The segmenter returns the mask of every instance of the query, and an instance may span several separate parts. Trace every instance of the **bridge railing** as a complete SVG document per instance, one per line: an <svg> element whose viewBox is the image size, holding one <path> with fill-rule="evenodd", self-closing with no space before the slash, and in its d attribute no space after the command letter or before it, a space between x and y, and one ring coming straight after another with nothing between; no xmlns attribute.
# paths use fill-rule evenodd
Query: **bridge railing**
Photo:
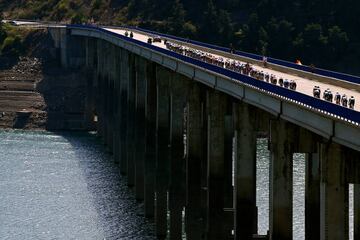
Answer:
<svg viewBox="0 0 360 240"><path fill-rule="evenodd" d="M160 33L153 31L136 27L132 27L126 26L126 28L131 29L138 30L155 35L161 36L172 39L189 43L203 47L216 50L225 52L229 52L231 50L228 48L219 46L188 39ZM333 78L353 83L360 84L360 77L358 76L351 75L332 71L318 68L315 69L315 74L326 77ZM274 58L268 57L267 61L269 63L306 72L313 73L314 69L310 66L303 65L299 65L294 63ZM262 61L263 56L238 50L233 53L239 56L248 58L259 61Z"/></svg>
<svg viewBox="0 0 360 240"><path fill-rule="evenodd" d="M132 43L179 60L186 63L205 69L230 78L237 82L259 90L275 96L289 102L292 102L307 108L343 121L349 122L356 125L360 125L360 112L334 104L302 93L285 88L241 74L227 69L179 54L166 49L162 48L131 38L122 35L102 28L86 25L68 25L67 28L91 30L101 32Z"/></svg>

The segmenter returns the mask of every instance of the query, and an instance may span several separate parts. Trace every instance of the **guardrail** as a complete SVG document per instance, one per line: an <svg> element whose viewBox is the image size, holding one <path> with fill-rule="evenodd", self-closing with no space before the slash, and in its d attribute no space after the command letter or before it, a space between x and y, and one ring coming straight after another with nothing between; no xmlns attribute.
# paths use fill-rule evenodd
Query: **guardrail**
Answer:
<svg viewBox="0 0 360 240"><path fill-rule="evenodd" d="M306 72L310 73L314 73L321 76L333 78L357 84L360 84L360 77L352 75L316 68L315 70L309 66L304 65L300 65L290 62L274 58L268 57L268 63L274 64ZM197 41L160 33L153 31L136 27L126 26L126 28L141 31L155 35L161 36L172 39L176 40L190 43L196 45L212 49L225 52L229 52L231 50L228 48L219 46L205 43ZM234 54L244 57L259 61L262 61L263 56L259 55L236 50Z"/></svg>
<svg viewBox="0 0 360 240"><path fill-rule="evenodd" d="M315 98L311 96L262 81L250 77L230 70L182 55L163 48L158 47L147 43L112 32L102 28L86 25L67 25L67 28L91 30L107 34L135 44L142 47L155 51L168 56L213 72L230 78L237 82L266 92L269 94L274 95L287 101L295 103L302 106L343 121L349 122L358 125L360 124L360 112L355 111L320 99Z"/></svg>

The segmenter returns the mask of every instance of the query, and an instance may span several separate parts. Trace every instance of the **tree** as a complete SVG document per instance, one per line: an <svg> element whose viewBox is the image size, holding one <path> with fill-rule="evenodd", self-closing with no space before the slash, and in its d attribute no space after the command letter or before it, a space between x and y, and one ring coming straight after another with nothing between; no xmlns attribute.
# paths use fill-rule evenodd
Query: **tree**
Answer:
<svg viewBox="0 0 360 240"><path fill-rule="evenodd" d="M4 40L6 39L7 35L7 34L4 28L3 27L3 15L4 14L0 13L0 46L2 45Z"/></svg>
<svg viewBox="0 0 360 240"><path fill-rule="evenodd" d="M174 4L173 5L171 13L173 14L168 18L168 19L170 30L170 32L174 34L183 32L183 27L185 24L185 11L183 6L180 0L175 0Z"/></svg>
<svg viewBox="0 0 360 240"><path fill-rule="evenodd" d="M328 40L329 58L333 60L334 61L339 58L343 53L347 52L347 45L349 41L348 37L346 33L347 32L342 31L340 27L336 25L328 29Z"/></svg>
<svg viewBox="0 0 360 240"><path fill-rule="evenodd" d="M263 27L260 27L259 31L258 32L258 42L256 52L259 54L263 55L267 55L268 41L268 35L266 31Z"/></svg>
<svg viewBox="0 0 360 240"><path fill-rule="evenodd" d="M297 41L299 50L302 54L302 59L305 59L307 62L319 65L319 63L324 62L324 53L326 52L327 42L327 37L323 33L322 26L319 24L311 23L306 26L302 34L299 34Z"/></svg>
<svg viewBox="0 0 360 240"><path fill-rule="evenodd" d="M272 18L269 23L268 23L266 28L268 33L269 33L268 38L269 36L269 48L270 54L274 56L274 57L283 58L287 59L292 57L292 44L294 37L294 32L295 28L294 28L292 23L288 21L284 20L278 21L277 19L273 18Z"/></svg>
<svg viewBox="0 0 360 240"><path fill-rule="evenodd" d="M216 9L212 0L209 0L204 14L203 17L201 29L202 38L206 39L211 42L215 42L219 33L219 23L217 20L218 17Z"/></svg>

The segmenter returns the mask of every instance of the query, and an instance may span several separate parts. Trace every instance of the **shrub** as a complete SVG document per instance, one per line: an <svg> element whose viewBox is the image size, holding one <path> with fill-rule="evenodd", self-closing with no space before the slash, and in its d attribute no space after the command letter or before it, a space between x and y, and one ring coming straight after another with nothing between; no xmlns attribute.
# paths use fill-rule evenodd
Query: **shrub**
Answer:
<svg viewBox="0 0 360 240"><path fill-rule="evenodd" d="M9 37L6 37L2 45L2 46L1 50L2 54L8 55L17 56L22 52L23 48L22 41L21 43L21 38L17 36L13 37L11 36L7 36Z"/></svg>
<svg viewBox="0 0 360 240"><path fill-rule="evenodd" d="M75 13L71 18L71 23L74 24L81 24L87 22L87 18L81 13Z"/></svg>

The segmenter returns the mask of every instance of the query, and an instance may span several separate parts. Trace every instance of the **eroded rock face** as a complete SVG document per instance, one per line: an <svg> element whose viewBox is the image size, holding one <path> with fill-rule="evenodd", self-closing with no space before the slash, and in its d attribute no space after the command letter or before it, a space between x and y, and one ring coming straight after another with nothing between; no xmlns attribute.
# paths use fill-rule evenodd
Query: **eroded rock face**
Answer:
<svg viewBox="0 0 360 240"><path fill-rule="evenodd" d="M46 109L46 104L42 95L36 91L36 84L42 80L41 63L38 58L21 57L16 65L15 65L10 69L0 71L0 128L11 128L15 127L19 128L16 123L19 121L20 116L17 116L17 112L23 111L27 111L30 113L20 128L30 129L41 129L45 128L46 116L45 107Z"/></svg>
<svg viewBox="0 0 360 240"><path fill-rule="evenodd" d="M49 35L44 30L40 30L32 35L26 39L27 45L27 53L8 66L0 70L0 128L42 129L55 130L83 129L85 125L83 122L84 117L86 80L85 75L79 68L77 71L65 70L61 68L56 55L52 54L55 50Z"/></svg>

